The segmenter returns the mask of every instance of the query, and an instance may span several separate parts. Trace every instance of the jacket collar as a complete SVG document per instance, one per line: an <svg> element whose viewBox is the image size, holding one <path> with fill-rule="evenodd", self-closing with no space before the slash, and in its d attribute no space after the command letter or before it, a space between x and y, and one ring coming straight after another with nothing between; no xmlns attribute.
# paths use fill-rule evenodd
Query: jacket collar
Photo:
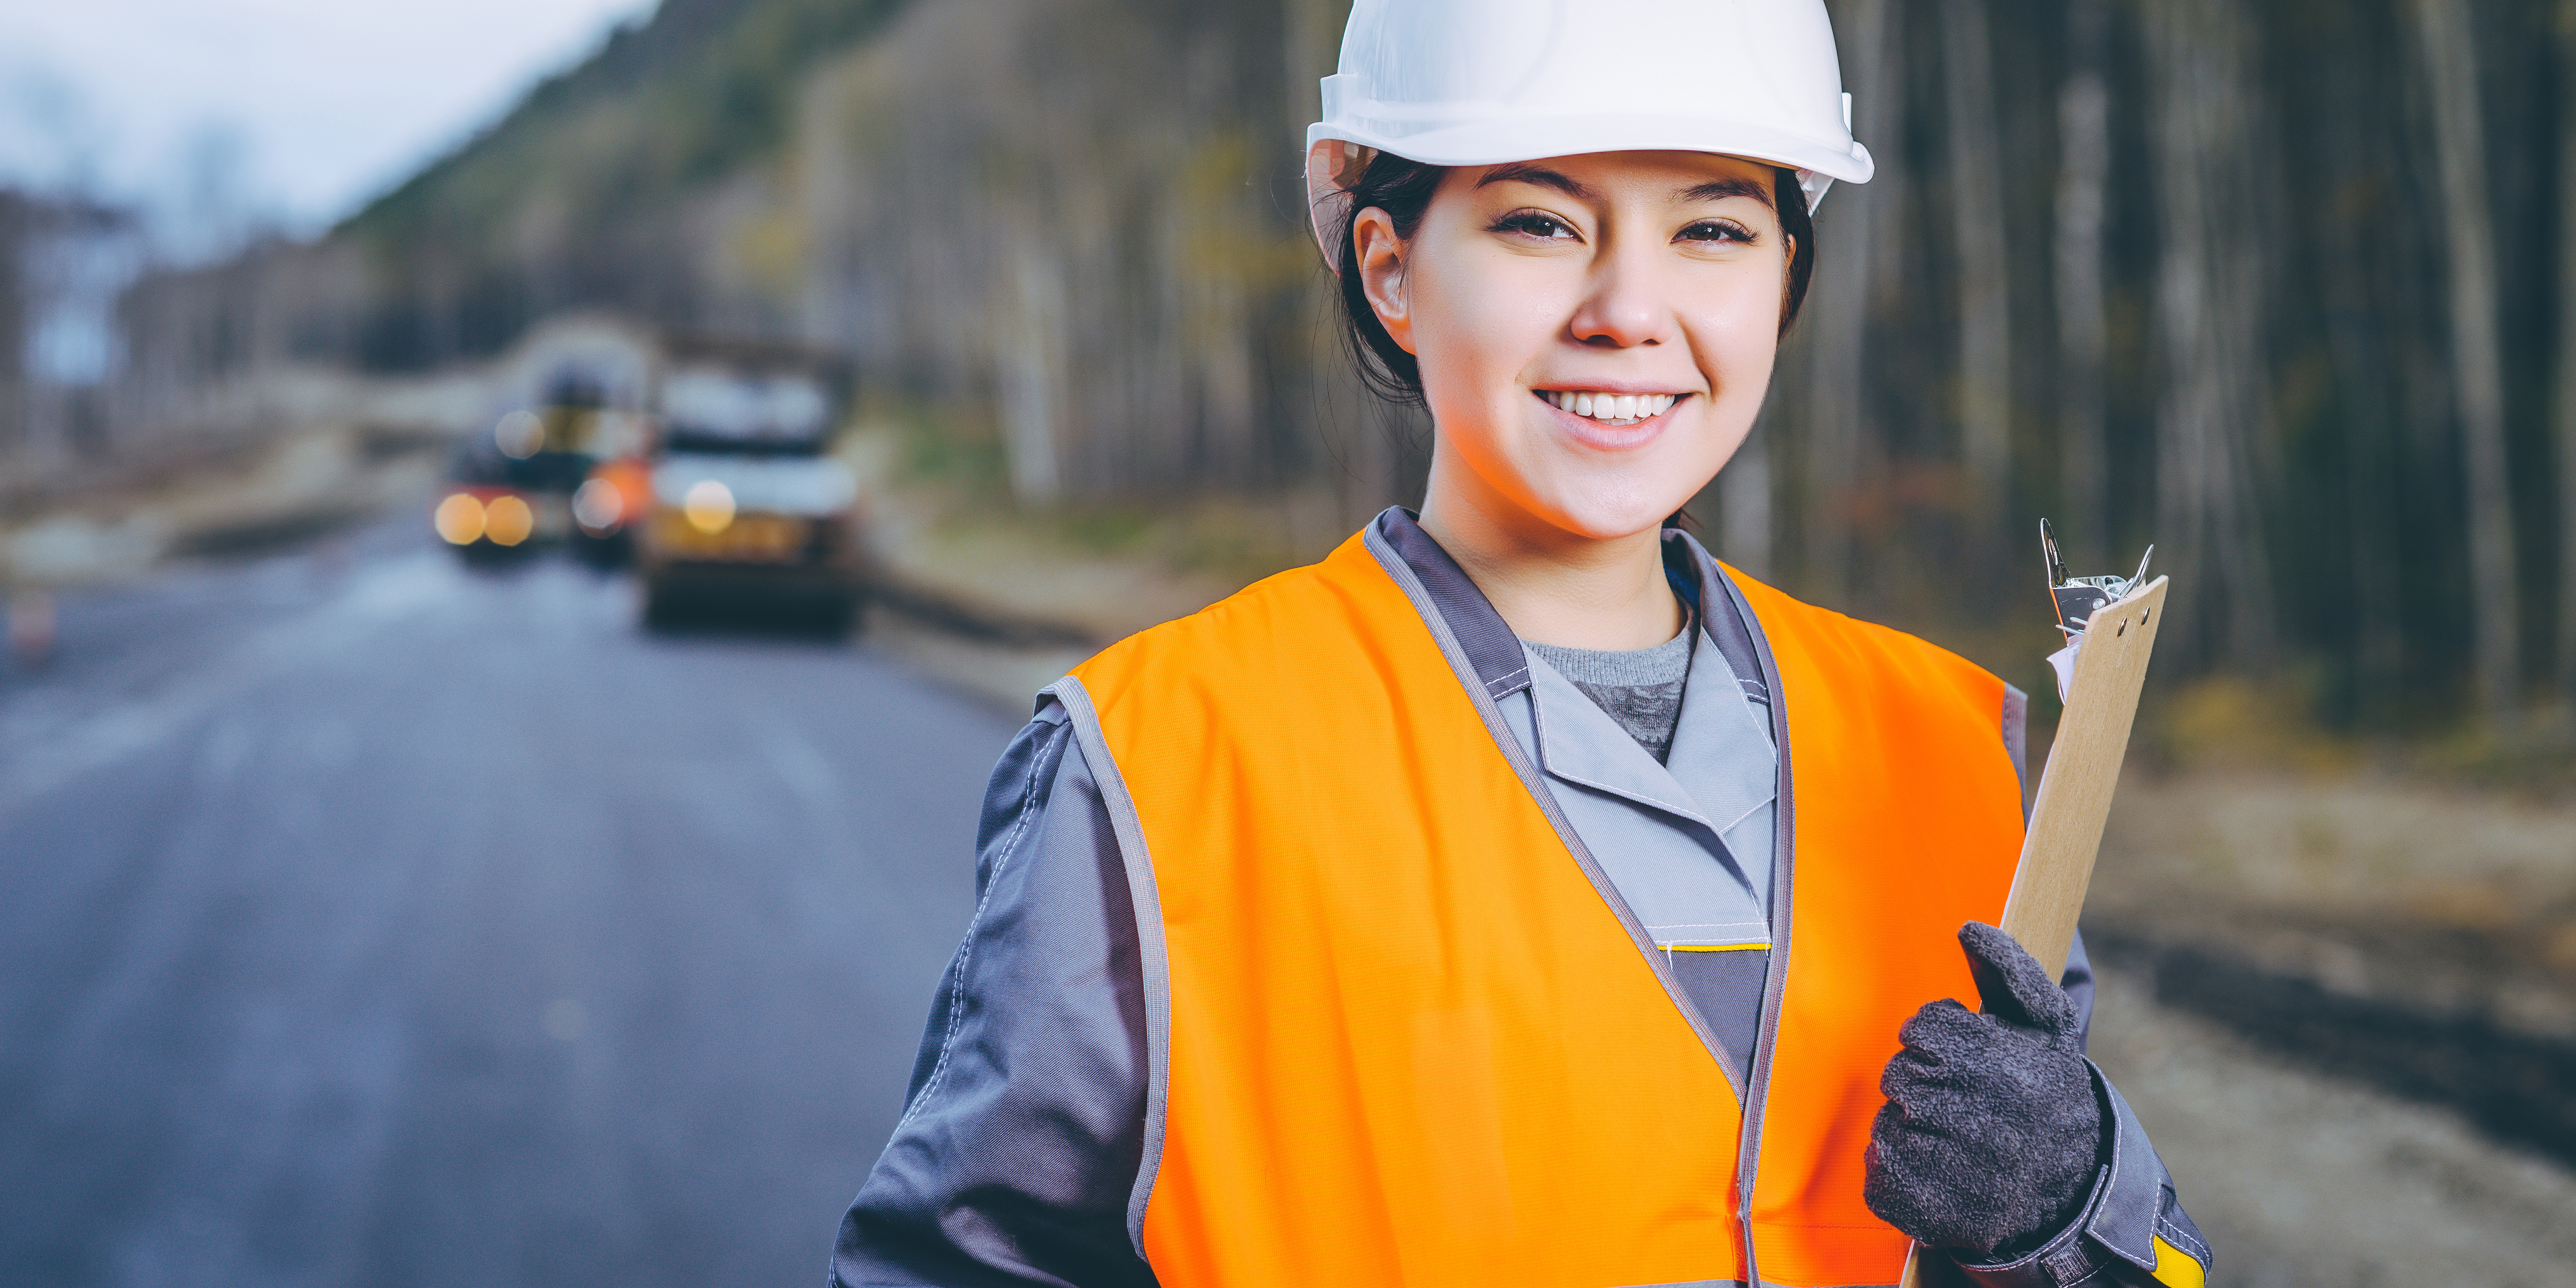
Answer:
<svg viewBox="0 0 2576 1288"><path fill-rule="evenodd" d="M1377 531L1414 573L1491 697L1498 699L1530 686L1531 664L1513 631L1454 559L1420 527L1416 514L1401 507L1389 507L1374 521ZM1701 627L1748 695L1767 702L1759 656L1720 567L1698 542L1681 529L1666 529L1663 548L1667 576L1681 596L1696 609L1714 605L1717 611L1700 611Z"/></svg>
<svg viewBox="0 0 2576 1288"><path fill-rule="evenodd" d="M1491 698L1498 699L1528 687L1530 668L1520 641L1454 559L1420 527L1415 514L1400 507L1390 507L1379 515L1374 526L1414 573Z"/></svg>
<svg viewBox="0 0 2576 1288"><path fill-rule="evenodd" d="M1543 660L1532 658L1530 684L1537 758L1545 771L1555 777L1700 823L1720 835L1775 796L1775 763L1762 722L1734 688L1707 683L1686 684L1668 760L1659 763L1591 699ZM1707 633L1698 635L1690 668L1695 680L1718 676L1724 664Z"/></svg>
<svg viewBox="0 0 2576 1288"><path fill-rule="evenodd" d="M1718 617L1703 610L1682 706L1668 760L1659 764L1587 696L1542 661L1529 657L1516 636L1458 564L1401 508L1389 508L1376 521L1379 532L1413 571L1490 696L1497 700L1531 689L1538 759L1545 773L1695 821L1721 833L1776 796L1776 758L1747 752L1770 744L1768 722L1745 699L1768 702L1757 654L1714 560L1686 532L1665 532L1666 567L1677 591L1695 606L1716 606ZM1709 682L1722 669L1733 674L1739 692L1729 692Z"/></svg>

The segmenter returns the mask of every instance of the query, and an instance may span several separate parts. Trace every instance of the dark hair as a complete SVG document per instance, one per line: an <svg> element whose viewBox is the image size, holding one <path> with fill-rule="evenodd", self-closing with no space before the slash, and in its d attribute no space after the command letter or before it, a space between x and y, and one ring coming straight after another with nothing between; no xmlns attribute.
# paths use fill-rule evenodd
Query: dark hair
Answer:
<svg viewBox="0 0 2576 1288"><path fill-rule="evenodd" d="M1357 212L1374 207L1388 212L1399 240L1411 240L1448 168L1416 162L1382 151L1371 160L1357 181L1339 198L1346 204L1331 224L1339 239L1335 256L1347 339L1363 383L1384 398L1401 404L1420 405L1423 395L1418 362L1388 334L1367 299L1351 229ZM1793 170L1775 166L1774 206L1793 247L1779 329L1784 336L1797 316L1812 276L1817 242L1807 202Z"/></svg>

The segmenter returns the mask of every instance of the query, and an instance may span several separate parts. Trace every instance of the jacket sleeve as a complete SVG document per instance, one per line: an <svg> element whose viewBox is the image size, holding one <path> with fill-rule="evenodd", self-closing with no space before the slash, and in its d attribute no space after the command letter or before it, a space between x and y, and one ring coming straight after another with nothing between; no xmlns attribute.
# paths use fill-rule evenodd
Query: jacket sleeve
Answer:
<svg viewBox="0 0 2576 1288"><path fill-rule="evenodd" d="M1958 1262L1957 1269L1967 1282L1986 1288L2056 1288L2060 1285L2104 1283L2200 1288L2212 1259L2209 1249L2178 1200L2175 1187L2134 1113L2097 1065L2092 1067L2095 1092L2103 1107L2109 1149L2088 1202L2073 1220L2029 1253L1998 1263ZM2088 1038L2094 1003L2094 976L2080 932L2073 941L2062 985L2075 1001Z"/></svg>
<svg viewBox="0 0 2576 1288"><path fill-rule="evenodd" d="M991 779L978 840L977 910L938 987L901 1120L842 1223L830 1268L833 1288L980 1288L987 1285L1150 1286L1154 1277L1130 1240L1127 1214L1143 1151L1146 1075L1141 972L1125 873L1105 807L1061 708L1050 705L1010 745Z"/></svg>
<svg viewBox="0 0 2576 1288"><path fill-rule="evenodd" d="M2179 1203L2173 1183L2131 1109L2096 1066L2093 1079L2110 1121L2111 1147L2087 1203L2075 1219L2032 1251L2004 1263L1957 1262L1967 1281L1988 1288L2057 1288L2061 1285L2104 1283L2201 1288L2212 1259L2210 1250Z"/></svg>

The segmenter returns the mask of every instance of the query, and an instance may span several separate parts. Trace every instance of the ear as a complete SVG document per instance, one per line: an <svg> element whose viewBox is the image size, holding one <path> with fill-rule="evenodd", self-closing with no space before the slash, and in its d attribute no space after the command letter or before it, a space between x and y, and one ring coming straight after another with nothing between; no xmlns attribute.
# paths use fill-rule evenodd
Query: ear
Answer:
<svg viewBox="0 0 2576 1288"><path fill-rule="evenodd" d="M1404 291L1406 245L1395 233L1391 217L1382 209L1373 206L1356 213L1350 230L1356 244L1358 266L1363 292L1377 318L1397 345L1409 353L1417 352L1411 336L1409 308Z"/></svg>
<svg viewBox="0 0 2576 1288"><path fill-rule="evenodd" d="M1781 231L1782 242L1785 249L1782 261L1782 270L1779 315L1780 323L1779 327L1780 337L1784 340L1792 320L1790 311L1795 261L1798 249L1797 239L1783 227Z"/></svg>

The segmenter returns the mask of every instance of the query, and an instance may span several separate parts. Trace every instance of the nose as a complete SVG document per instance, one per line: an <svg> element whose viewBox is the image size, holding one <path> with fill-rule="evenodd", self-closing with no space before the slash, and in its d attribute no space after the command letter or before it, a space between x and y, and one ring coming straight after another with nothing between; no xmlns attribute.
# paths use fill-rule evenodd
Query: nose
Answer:
<svg viewBox="0 0 2576 1288"><path fill-rule="evenodd" d="M1664 297L1655 247L1639 244L1639 239L1621 239L1606 246L1592 266L1584 298L1568 324L1572 339L1588 347L1618 349L1660 344L1674 335L1677 323Z"/></svg>

